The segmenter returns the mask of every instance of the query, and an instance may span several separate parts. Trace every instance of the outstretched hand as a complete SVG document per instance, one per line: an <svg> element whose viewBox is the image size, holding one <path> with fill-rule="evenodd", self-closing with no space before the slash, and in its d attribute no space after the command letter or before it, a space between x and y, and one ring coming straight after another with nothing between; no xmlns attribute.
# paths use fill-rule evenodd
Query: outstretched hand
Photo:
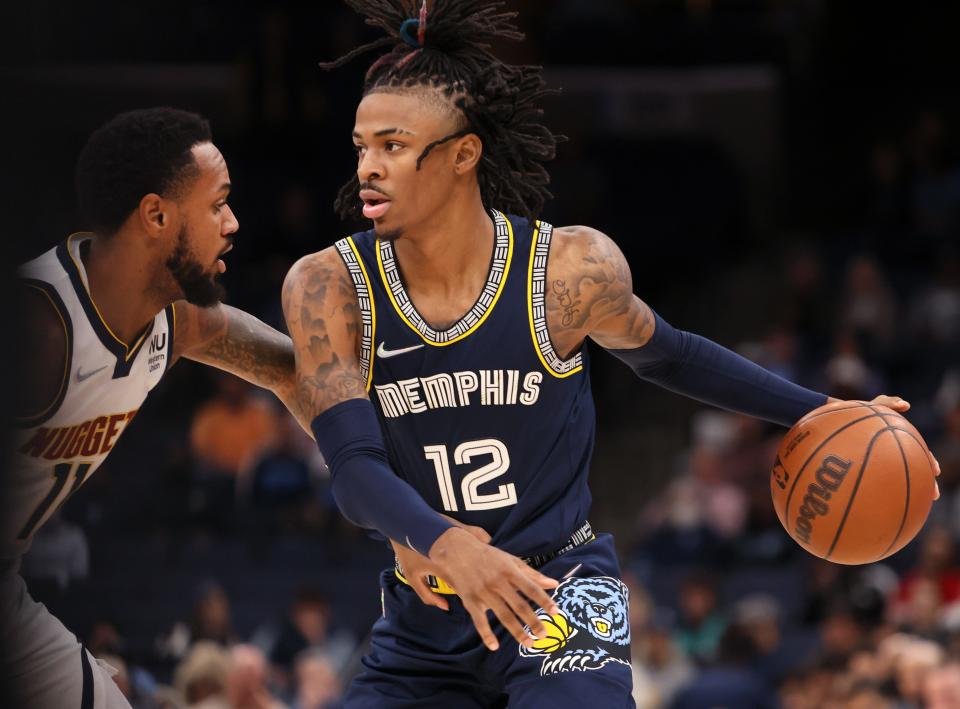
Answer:
<svg viewBox="0 0 960 709"><path fill-rule="evenodd" d="M879 395L868 403L884 406L902 414L909 410L911 406L909 402L897 396L883 395ZM927 450L935 476L939 476L941 472L940 466L932 452ZM939 486L935 480L934 495L934 500L939 499L940 495ZM840 401L832 398L828 402Z"/></svg>

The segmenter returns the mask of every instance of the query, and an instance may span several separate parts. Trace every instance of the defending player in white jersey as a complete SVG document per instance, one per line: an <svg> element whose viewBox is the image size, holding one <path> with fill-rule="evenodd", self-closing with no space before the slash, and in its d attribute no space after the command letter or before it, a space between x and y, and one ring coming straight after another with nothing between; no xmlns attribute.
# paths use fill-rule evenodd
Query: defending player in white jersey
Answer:
<svg viewBox="0 0 960 709"><path fill-rule="evenodd" d="M211 364L271 390L294 411L294 360L289 339L246 313L220 303L222 290L215 278L227 268L222 258L230 249L239 224L227 202L231 184L225 160L212 142L208 121L194 114L168 108L133 111L116 117L92 134L79 159L76 178L81 207L95 232L75 235L21 267L22 294L21 331L14 340L22 346L13 415L12 447L0 494L0 679L11 683L13 705L25 709L130 707L112 681L110 669L97 663L64 626L28 594L16 569L35 532L101 465L153 387L180 356Z"/></svg>

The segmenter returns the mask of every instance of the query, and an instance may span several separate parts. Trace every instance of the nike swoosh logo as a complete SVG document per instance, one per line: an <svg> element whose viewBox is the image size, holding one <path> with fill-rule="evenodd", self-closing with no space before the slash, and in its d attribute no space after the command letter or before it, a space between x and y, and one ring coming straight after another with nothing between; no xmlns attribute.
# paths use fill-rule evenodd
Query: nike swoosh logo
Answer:
<svg viewBox="0 0 960 709"><path fill-rule="evenodd" d="M425 346L422 344L416 345L404 348L392 350L387 350L385 347L384 342L381 342L376 352L377 356L381 358L388 358L413 351Z"/></svg>
<svg viewBox="0 0 960 709"><path fill-rule="evenodd" d="M107 367L107 364L97 369L87 372L83 372L82 368L78 368L77 373L77 381L82 382L96 374L101 371Z"/></svg>

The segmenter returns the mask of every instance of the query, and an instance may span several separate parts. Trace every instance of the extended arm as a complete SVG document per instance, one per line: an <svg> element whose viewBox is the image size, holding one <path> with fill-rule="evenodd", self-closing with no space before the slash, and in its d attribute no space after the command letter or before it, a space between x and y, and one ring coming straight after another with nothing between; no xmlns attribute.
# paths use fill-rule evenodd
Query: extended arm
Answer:
<svg viewBox="0 0 960 709"><path fill-rule="evenodd" d="M416 491L390 469L378 420L367 394L358 359L359 311L352 283L339 254L332 248L299 260L287 275L283 290L283 307L294 348L296 362L298 399L311 423L318 444L331 470L333 494L342 513L356 525L377 530L424 553L451 524L426 504Z"/></svg>
<svg viewBox="0 0 960 709"><path fill-rule="evenodd" d="M609 238L595 230L579 227L558 231L557 253L551 253L550 274L553 297L548 299L552 326L559 321L558 341L578 343L588 336L627 364L640 377L676 392L716 406L757 417L789 427L810 410L827 403L828 397L791 383L733 352L701 336L673 328L633 293L631 273L623 255Z"/></svg>
<svg viewBox="0 0 960 709"><path fill-rule="evenodd" d="M296 395L294 354L291 339L249 314L227 305L219 304L205 309L182 301L175 302L174 360L182 356L229 372L251 383L274 392L296 418L306 431L310 432L309 421L301 412Z"/></svg>

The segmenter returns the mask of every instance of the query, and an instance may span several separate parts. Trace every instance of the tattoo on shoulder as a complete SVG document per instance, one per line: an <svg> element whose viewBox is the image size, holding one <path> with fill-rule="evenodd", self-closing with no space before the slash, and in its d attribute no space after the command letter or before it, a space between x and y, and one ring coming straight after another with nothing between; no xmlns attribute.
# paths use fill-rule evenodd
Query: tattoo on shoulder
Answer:
<svg viewBox="0 0 960 709"><path fill-rule="evenodd" d="M299 352L297 384L298 399L314 413L320 412L343 400L362 397L366 390L366 383L361 376L358 362L361 316L353 284L345 268L338 268L318 258L300 268L298 279L289 278L284 289L284 308L295 349ZM335 343L341 343L339 354Z"/></svg>
<svg viewBox="0 0 960 709"><path fill-rule="evenodd" d="M552 291L562 309L562 325L567 328L573 324L575 315L579 312L580 300L575 298L571 295L570 290L565 281L561 279L555 279L552 284Z"/></svg>
<svg viewBox="0 0 960 709"><path fill-rule="evenodd" d="M607 239L595 239L586 248L575 252L575 256L566 263L560 264L557 275L563 274L564 278L555 278L550 285L552 298L548 298L548 308L552 307L557 317L551 319L564 328L570 328L581 331L585 334L590 324L625 308L631 292L631 283L629 271L622 257Z"/></svg>
<svg viewBox="0 0 960 709"><path fill-rule="evenodd" d="M630 342L645 342L652 330L652 315L648 307L633 295L631 274L627 262L611 240L601 235L579 236L569 237L580 242L565 250L558 264L550 269L554 272L547 304L550 333L558 350L570 353L586 335L594 335L597 325L614 323L618 338Z"/></svg>

